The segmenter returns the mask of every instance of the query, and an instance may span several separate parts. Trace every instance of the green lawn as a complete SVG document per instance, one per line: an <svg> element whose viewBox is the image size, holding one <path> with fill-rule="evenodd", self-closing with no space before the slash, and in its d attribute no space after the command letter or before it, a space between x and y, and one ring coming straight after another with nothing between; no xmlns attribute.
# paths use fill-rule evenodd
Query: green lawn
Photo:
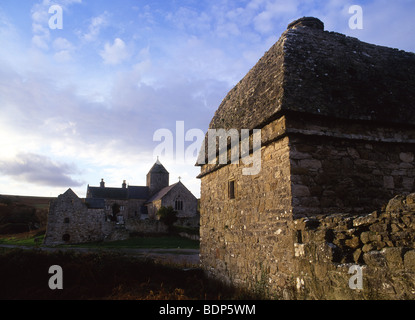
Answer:
<svg viewBox="0 0 415 320"><path fill-rule="evenodd" d="M127 240L110 242L97 242L73 245L63 245L60 247L72 247L95 248L137 248L160 249L199 249L199 241L196 241L173 235L172 236L148 237L133 237ZM34 233L35 232L29 234L2 236L0 239L0 244L10 245L27 246L31 247L40 246L43 244L44 234Z"/></svg>
<svg viewBox="0 0 415 320"><path fill-rule="evenodd" d="M43 241L43 237L36 242L35 243L35 238L22 239L18 239L11 237L13 238L6 238L0 239L0 244L10 245L27 246L37 246L41 245Z"/></svg>
<svg viewBox="0 0 415 320"><path fill-rule="evenodd" d="M99 248L137 248L160 249L175 249L179 248L184 249L199 249L199 241L196 241L176 236L165 236L163 237L137 237L126 240L121 241L107 242L99 242L83 244L76 245L72 245L69 247L76 247Z"/></svg>

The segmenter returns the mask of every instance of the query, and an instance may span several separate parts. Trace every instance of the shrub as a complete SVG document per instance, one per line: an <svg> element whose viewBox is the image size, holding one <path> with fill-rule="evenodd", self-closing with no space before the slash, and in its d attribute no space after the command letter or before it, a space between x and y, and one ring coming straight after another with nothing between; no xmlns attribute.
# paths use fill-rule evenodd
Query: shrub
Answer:
<svg viewBox="0 0 415 320"><path fill-rule="evenodd" d="M158 211L157 214L159 217L160 221L167 225L169 229L169 231L172 231L173 224L178 220L177 213L171 206L167 207L162 206Z"/></svg>

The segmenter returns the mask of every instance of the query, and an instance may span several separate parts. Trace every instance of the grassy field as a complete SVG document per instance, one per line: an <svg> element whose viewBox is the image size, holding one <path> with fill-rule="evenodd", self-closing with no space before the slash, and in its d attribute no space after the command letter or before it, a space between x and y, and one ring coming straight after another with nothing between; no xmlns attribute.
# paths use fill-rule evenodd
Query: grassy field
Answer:
<svg viewBox="0 0 415 320"><path fill-rule="evenodd" d="M101 242L68 246L71 247L104 249L94 253L82 253L62 250L56 253L35 249L42 246L46 227L47 210L50 198L7 196L0 196L0 226L4 232L0 237L0 244L31 247L35 250L0 248L0 300L41 300L45 299L68 300L177 300L231 299L246 298L244 294L205 277L204 273L193 265L179 264L168 262L157 262L140 257L132 257L122 253L106 252L105 249L128 248L149 249L199 249L199 242L177 236L133 237L125 241ZM47 271L51 265L60 265L64 271L64 290L49 290L48 281L51 276ZM35 230L30 229L36 225L41 226ZM11 232L20 229L29 231Z"/></svg>
<svg viewBox="0 0 415 320"><path fill-rule="evenodd" d="M4 195L0 195L0 202L7 203L11 203L23 205L28 207L32 207L38 209L48 209L50 201L55 198L49 197L38 197L26 196Z"/></svg>
<svg viewBox="0 0 415 320"><path fill-rule="evenodd" d="M25 246L34 247L42 245L46 227L47 215L49 202L54 198L6 195L0 195L0 244ZM98 248L126 248L173 249L177 248L186 249L199 249L199 242L175 236L164 237L134 237L128 240L108 243L104 242L85 244L75 246L75 247ZM176 233L181 232L186 232L192 234L196 234L199 232L188 228L176 227Z"/></svg>
<svg viewBox="0 0 415 320"><path fill-rule="evenodd" d="M206 277L202 270L193 268L189 269L179 268L173 265L168 265L113 253L91 253L85 254L70 252L47 253L34 250L0 249L0 300L66 300L70 299L81 300L200 300L247 299L252 298L240 291L222 284ZM60 265L63 271L63 290L50 290L48 283L51 276L48 272L51 265Z"/></svg>
<svg viewBox="0 0 415 320"><path fill-rule="evenodd" d="M22 246L35 247L41 245L43 241L45 233L45 229L40 229L42 230L37 230L29 232L17 234L7 235L0 235L0 244L9 245L15 245Z"/></svg>
<svg viewBox="0 0 415 320"><path fill-rule="evenodd" d="M126 240L110 242L97 242L81 244L67 245L63 245L59 247L99 248L103 249L130 248L164 249L199 249L199 241L195 241L177 236L163 236L157 237L134 237ZM42 245L45 233L44 229L25 233L10 235L0 235L0 244L7 245L13 245L33 247L40 246Z"/></svg>
<svg viewBox="0 0 415 320"><path fill-rule="evenodd" d="M22 233L46 227L49 203L52 198L31 197L21 196L0 195L0 235Z"/></svg>
<svg viewBox="0 0 415 320"><path fill-rule="evenodd" d="M162 237L136 237L126 240L110 242L101 242L73 245L69 246L72 247L100 248L137 248L160 249L174 249L178 248L183 249L199 249L199 241L196 241L176 236L164 236Z"/></svg>

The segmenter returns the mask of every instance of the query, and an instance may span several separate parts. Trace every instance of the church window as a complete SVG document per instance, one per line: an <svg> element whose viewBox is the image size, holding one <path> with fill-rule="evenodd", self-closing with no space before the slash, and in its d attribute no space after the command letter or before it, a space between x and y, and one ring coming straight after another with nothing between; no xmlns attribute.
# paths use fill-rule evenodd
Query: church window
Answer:
<svg viewBox="0 0 415 320"><path fill-rule="evenodd" d="M183 201L179 198L175 200L175 210L179 211L183 210Z"/></svg>
<svg viewBox="0 0 415 320"><path fill-rule="evenodd" d="M229 199L235 199L236 192L235 187L235 180L232 180L228 182L228 193Z"/></svg>

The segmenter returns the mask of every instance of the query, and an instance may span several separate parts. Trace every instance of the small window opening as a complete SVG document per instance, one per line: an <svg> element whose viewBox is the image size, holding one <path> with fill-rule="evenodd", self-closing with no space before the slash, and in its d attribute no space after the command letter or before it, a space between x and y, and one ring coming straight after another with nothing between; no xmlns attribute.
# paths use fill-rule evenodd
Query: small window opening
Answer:
<svg viewBox="0 0 415 320"><path fill-rule="evenodd" d="M296 238L298 244L302 244L303 243L303 239L302 232L301 230L297 230L296 235L297 240Z"/></svg>
<svg viewBox="0 0 415 320"><path fill-rule="evenodd" d="M235 181L233 180L231 181L229 181L228 186L228 193L229 199L235 199L235 193L236 195L235 188Z"/></svg>

